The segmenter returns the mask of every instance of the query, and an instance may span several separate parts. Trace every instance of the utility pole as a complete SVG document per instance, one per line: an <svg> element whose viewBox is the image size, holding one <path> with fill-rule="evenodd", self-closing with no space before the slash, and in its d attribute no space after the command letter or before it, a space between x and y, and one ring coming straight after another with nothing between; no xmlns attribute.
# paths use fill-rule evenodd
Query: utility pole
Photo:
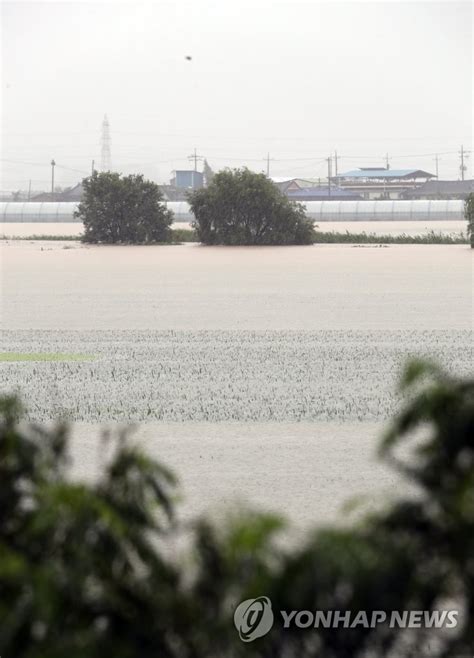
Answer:
<svg viewBox="0 0 474 658"><path fill-rule="evenodd" d="M460 167L461 173L461 180L464 181L465 171L467 168L465 164L465 160L468 156L464 150L463 145L461 145L460 156L461 163Z"/></svg>
<svg viewBox="0 0 474 658"><path fill-rule="evenodd" d="M328 196L331 196L331 186L332 166L332 159L330 155L327 159L328 167Z"/></svg>
<svg viewBox="0 0 474 658"><path fill-rule="evenodd" d="M194 173L197 172L197 164L198 160L204 160L203 156L198 155L196 149L195 147L193 155L188 156L188 160L193 160L194 162L194 167L192 175L192 189L195 189L195 182Z"/></svg>
<svg viewBox="0 0 474 658"><path fill-rule="evenodd" d="M54 159L52 159L51 162L51 200L54 201L54 169L56 164Z"/></svg>
<svg viewBox="0 0 474 658"><path fill-rule="evenodd" d="M203 160L203 156L198 155L195 147L194 152L192 155L188 156L188 160L194 160L194 170L196 173L197 169L197 162Z"/></svg>
<svg viewBox="0 0 474 658"><path fill-rule="evenodd" d="M28 195L27 200L30 201L31 195L31 178L29 181L28 191Z"/></svg>
<svg viewBox="0 0 474 658"><path fill-rule="evenodd" d="M338 157L336 149L334 153L335 169L335 175L337 178L338 174Z"/></svg>
<svg viewBox="0 0 474 658"><path fill-rule="evenodd" d="M264 159L266 162L266 174L269 179L270 176L270 161L272 161L275 159L270 157L270 153L267 153L267 157Z"/></svg>
<svg viewBox="0 0 474 658"><path fill-rule="evenodd" d="M435 156L435 163L436 177L438 180L439 176L439 157L437 153Z"/></svg>
<svg viewBox="0 0 474 658"><path fill-rule="evenodd" d="M95 168L95 162L96 161L92 160L91 169L91 176L95 175L94 174Z"/></svg>
<svg viewBox="0 0 474 658"><path fill-rule="evenodd" d="M389 170L390 168L389 160L389 156L387 152L385 157L386 165L386 169Z"/></svg>

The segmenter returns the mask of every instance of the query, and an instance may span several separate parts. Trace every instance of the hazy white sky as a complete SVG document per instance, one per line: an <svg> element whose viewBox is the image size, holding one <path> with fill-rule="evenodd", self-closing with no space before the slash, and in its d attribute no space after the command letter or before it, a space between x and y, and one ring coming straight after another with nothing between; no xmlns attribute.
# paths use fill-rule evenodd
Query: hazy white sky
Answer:
<svg viewBox="0 0 474 658"><path fill-rule="evenodd" d="M142 172L157 182L167 181L173 168L188 168L187 156L196 148L214 168L246 165L258 171L265 168L264 158L270 151L272 175L324 176L328 168L323 159L336 149L340 156L339 171L360 166L383 165L386 152L392 168L419 167L435 172L434 154L439 152L439 178L459 178L459 145L471 150L472 118L472 6L470 2L338 2L280 0L188 0L168 2L3 2L2 7L2 190L25 189L30 178L34 189L48 188L51 157L57 161L56 178L58 185L72 184L90 171L92 158L100 166L100 130L104 113L108 114L111 127L113 168L121 172Z"/></svg>

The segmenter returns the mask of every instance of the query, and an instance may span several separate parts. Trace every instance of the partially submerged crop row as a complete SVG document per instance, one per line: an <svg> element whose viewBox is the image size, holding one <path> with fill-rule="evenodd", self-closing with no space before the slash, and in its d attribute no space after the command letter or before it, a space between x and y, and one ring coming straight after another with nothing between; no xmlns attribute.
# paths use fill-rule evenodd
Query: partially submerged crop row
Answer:
<svg viewBox="0 0 474 658"><path fill-rule="evenodd" d="M3 332L3 350L13 353L89 354L95 358L89 361L25 361L0 363L0 392L18 391L29 404L28 415L29 420L43 421L60 416L77 421L135 421L158 420L186 422L193 421L302 421L325 420L335 421L384 419L391 415L397 403L393 391L401 367L408 355L433 357L453 373L468 374L472 365L472 334L467 331L314 331L40 331Z"/></svg>

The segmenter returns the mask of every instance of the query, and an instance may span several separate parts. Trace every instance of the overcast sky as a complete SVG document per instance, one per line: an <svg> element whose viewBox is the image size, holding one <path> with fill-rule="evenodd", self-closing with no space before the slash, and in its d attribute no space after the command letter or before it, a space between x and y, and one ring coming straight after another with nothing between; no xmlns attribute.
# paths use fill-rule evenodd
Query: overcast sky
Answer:
<svg viewBox="0 0 474 658"><path fill-rule="evenodd" d="M470 2L312 2L268 0L190 0L149 3L85 2L5 2L2 6L2 190L26 189L31 178L33 189L46 189L49 183L51 157L57 161L56 179L59 185L72 184L89 172L93 158L100 167L100 132L104 112L110 119L113 169L124 172L141 172L159 182L169 181L171 169L189 167L187 157L195 148L215 168L246 165L255 170L264 170L266 153L270 152L272 176L323 177L328 169L324 158L338 150L340 171L361 166L384 165L387 152L391 168L419 167L435 173L434 153L439 153L439 178L459 178L459 146L471 149L472 117L472 7Z"/></svg>

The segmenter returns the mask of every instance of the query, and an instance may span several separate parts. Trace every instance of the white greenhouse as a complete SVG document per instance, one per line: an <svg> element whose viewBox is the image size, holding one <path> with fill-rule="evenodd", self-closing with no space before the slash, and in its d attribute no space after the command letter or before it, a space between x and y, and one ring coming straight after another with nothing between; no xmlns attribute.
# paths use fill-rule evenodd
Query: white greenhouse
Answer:
<svg viewBox="0 0 474 658"><path fill-rule="evenodd" d="M332 221L414 221L463 220L464 202L460 200L365 200L357 201L335 200L333 201L309 201L304 204L308 215L317 222Z"/></svg>
<svg viewBox="0 0 474 658"><path fill-rule="evenodd" d="M79 222L74 216L74 213L78 206L78 202L0 202L0 222L9 223L60 223Z"/></svg>
<svg viewBox="0 0 474 658"><path fill-rule="evenodd" d="M367 200L357 201L335 200L333 201L309 201L304 203L308 216L317 222L358 221L410 221L462 220L464 216L464 202L460 200ZM79 222L73 215L79 203L73 202L0 202L0 223L40 223ZM174 212L175 222L188 222L194 219L187 202L168 202L166 206Z"/></svg>

